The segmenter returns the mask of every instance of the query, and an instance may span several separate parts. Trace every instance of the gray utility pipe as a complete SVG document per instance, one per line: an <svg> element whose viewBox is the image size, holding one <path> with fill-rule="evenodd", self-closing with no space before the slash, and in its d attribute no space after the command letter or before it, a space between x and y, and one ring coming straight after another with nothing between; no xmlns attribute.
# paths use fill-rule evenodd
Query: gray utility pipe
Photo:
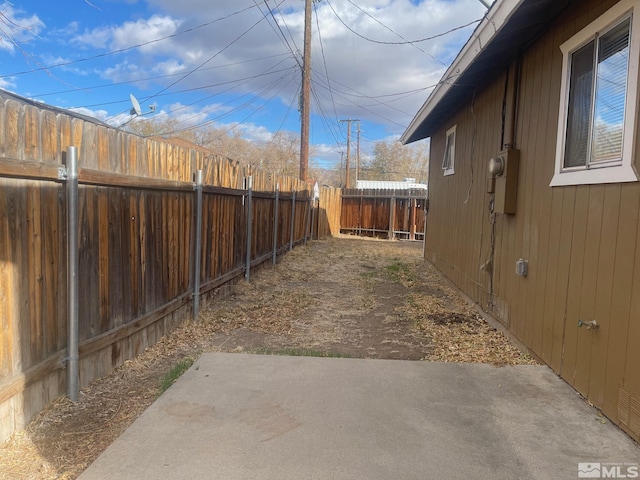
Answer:
<svg viewBox="0 0 640 480"><path fill-rule="evenodd" d="M66 163L67 218L67 306L68 314L67 371L68 375L67 392L68 398L75 403L78 399L79 389L79 356L78 352L79 336L78 331L79 327L78 318L78 296L79 286L78 275L79 263L78 240L78 168L77 149L74 145L67 148Z"/></svg>

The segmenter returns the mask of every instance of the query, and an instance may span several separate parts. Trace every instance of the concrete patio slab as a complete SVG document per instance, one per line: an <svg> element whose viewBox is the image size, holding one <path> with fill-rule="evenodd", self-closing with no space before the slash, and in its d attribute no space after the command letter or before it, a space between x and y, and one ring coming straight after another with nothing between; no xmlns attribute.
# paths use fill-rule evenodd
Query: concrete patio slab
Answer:
<svg viewBox="0 0 640 480"><path fill-rule="evenodd" d="M489 365L210 353L204 355L81 475L80 480L127 479L272 479L356 479L360 480L419 479L577 479L579 462L588 469L617 467L620 474L632 474L640 461L640 448L611 422L605 422L576 392L545 366L494 367Z"/></svg>

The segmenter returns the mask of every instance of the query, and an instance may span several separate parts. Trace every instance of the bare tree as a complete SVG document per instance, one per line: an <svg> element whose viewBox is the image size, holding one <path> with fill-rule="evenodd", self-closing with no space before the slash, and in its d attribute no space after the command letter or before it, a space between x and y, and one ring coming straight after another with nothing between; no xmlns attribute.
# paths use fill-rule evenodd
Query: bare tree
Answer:
<svg viewBox="0 0 640 480"><path fill-rule="evenodd" d="M425 142L421 142L408 146L404 146L398 141L392 141L390 142L378 142L375 144L373 157L368 161L364 162L360 178L369 180L400 181L407 177L414 178L419 182L427 183L429 158L428 151L428 144Z"/></svg>

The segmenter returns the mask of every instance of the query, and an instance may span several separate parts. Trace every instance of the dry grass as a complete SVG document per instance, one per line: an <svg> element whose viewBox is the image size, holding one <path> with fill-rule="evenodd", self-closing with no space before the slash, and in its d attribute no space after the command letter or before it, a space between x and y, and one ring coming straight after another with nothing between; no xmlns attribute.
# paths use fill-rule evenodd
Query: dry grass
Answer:
<svg viewBox="0 0 640 480"><path fill-rule="evenodd" d="M253 276L250 284L240 283L231 295L220 299L195 322L186 322L135 359L129 360L111 374L82 389L79 401L74 404L63 398L56 400L21 432L0 446L0 479L74 479L161 394L161 381L180 361L196 359L204 351L311 352L319 356L356 356L382 358L423 358L428 360L490 363L496 365L535 363L529 356L518 351L504 336L487 325L422 259L420 247L415 244L341 238L313 243L288 253L275 268L267 267ZM393 356L385 357L385 348L393 348Z"/></svg>
<svg viewBox="0 0 640 480"><path fill-rule="evenodd" d="M460 305L453 309L444 306L442 301L433 301L424 296L412 295L406 308L408 313L415 318L418 328L431 338L434 346L433 351L425 358L430 361L451 362L478 363L491 364L497 366L527 364L538 364L533 358L520 350L507 340L503 334L492 327L473 309L465 305Z"/></svg>

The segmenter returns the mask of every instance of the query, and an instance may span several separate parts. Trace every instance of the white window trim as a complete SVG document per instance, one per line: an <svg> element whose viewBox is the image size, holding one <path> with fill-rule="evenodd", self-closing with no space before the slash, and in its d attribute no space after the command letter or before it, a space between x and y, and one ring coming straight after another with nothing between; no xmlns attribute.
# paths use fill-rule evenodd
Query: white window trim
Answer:
<svg viewBox="0 0 640 480"><path fill-rule="evenodd" d="M563 56L561 88L556 153L555 170L550 186L611 183L632 182L638 181L639 177L634 167L635 140L636 134L636 117L637 113L640 51L640 0L621 0L620 2L560 46ZM615 166L604 166L590 169L570 170L563 171L567 121L571 54L587 43L599 32L623 19L629 12L633 12L631 27L631 32L629 56L629 68L625 106L624 131L622 151L622 163Z"/></svg>
<svg viewBox="0 0 640 480"><path fill-rule="evenodd" d="M455 125L446 131L445 138L445 156L446 154L446 149L447 141L448 137L452 134L454 135L453 139L453 143L451 146L451 161L449 167L445 169L443 166L443 176L447 176L455 174L455 146L457 138L456 129L458 125Z"/></svg>

